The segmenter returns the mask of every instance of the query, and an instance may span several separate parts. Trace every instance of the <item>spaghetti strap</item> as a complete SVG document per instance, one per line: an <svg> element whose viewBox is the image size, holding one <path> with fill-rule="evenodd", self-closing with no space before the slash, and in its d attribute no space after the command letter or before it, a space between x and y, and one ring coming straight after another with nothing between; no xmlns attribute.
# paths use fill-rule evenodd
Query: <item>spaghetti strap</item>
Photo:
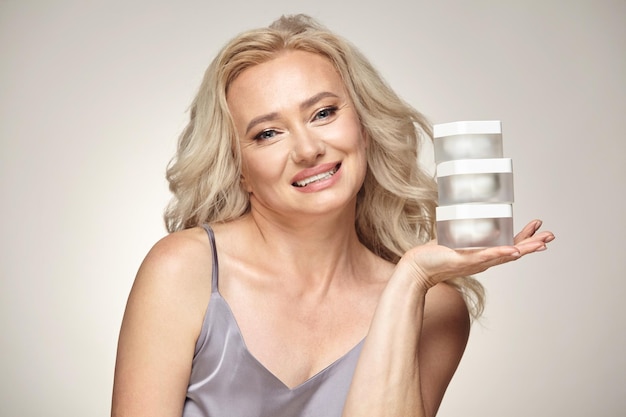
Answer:
<svg viewBox="0 0 626 417"><path fill-rule="evenodd" d="M208 236L211 245L212 253L212 293L218 292L218 262L217 251L215 241L214 233L211 227L207 224L203 224L202 226L205 230Z"/></svg>
<svg viewBox="0 0 626 417"><path fill-rule="evenodd" d="M337 416L341 415L363 344L363 340L342 356L297 386L288 386L260 362L248 349L232 309L217 289L218 277L218 264L214 233L210 226L203 225L212 246L213 262L213 290L196 343L183 412L181 417L234 416L281 417L304 416Z"/></svg>

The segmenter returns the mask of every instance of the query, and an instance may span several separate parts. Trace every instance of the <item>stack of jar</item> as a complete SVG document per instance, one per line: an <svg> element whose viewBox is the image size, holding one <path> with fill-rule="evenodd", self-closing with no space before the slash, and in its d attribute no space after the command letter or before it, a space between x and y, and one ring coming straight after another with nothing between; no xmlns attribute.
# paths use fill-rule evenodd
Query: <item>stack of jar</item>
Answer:
<svg viewBox="0 0 626 417"><path fill-rule="evenodd" d="M436 219L438 243L451 248L479 248L513 244L513 182L512 159L503 157L501 121L465 121L433 125L436 170L439 198L439 205L436 209Z"/></svg>

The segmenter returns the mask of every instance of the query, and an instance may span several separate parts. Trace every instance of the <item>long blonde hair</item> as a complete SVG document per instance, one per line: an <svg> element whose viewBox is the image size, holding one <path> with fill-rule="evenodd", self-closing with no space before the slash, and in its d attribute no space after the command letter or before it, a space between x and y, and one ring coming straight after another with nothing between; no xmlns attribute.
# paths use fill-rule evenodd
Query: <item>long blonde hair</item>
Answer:
<svg viewBox="0 0 626 417"><path fill-rule="evenodd" d="M226 101L229 85L247 68L270 60L286 50L299 50L321 55L329 59L341 76L370 142L368 148L368 168L363 186L357 199L356 229L361 242L380 257L395 263L410 248L435 238L435 208L437 204L437 188L434 179L418 165L418 157L423 140L432 140L431 126L422 114L403 101L386 83L365 57L354 46L305 15L282 16L268 27L244 32L229 42L214 59L206 71L202 83L190 109L190 120L180 136L177 153L168 166L167 177L173 197L164 216L167 229L171 232L209 222L225 222L242 216L249 208L248 194L241 187L241 159L234 128ZM463 293L474 316L480 315L484 296L482 286L472 278L462 278L450 282Z"/></svg>

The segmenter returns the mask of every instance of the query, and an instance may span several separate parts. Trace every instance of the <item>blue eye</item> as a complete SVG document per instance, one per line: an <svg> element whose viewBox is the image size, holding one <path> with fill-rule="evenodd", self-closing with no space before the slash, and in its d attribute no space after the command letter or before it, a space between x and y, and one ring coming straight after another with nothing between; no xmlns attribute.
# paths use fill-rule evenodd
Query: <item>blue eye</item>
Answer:
<svg viewBox="0 0 626 417"><path fill-rule="evenodd" d="M261 132L254 137L254 139L259 140L265 140L270 139L276 136L277 133L276 130L270 129Z"/></svg>
<svg viewBox="0 0 626 417"><path fill-rule="evenodd" d="M322 120L327 118L335 114L338 109L334 106L333 106L322 109L315 114L314 119L315 120Z"/></svg>

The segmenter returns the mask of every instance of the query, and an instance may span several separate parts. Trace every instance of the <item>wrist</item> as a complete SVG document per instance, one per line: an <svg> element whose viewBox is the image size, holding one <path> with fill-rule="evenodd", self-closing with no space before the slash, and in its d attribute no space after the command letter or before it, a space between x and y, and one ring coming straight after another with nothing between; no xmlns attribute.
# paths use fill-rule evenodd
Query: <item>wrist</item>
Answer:
<svg viewBox="0 0 626 417"><path fill-rule="evenodd" d="M398 263L390 279L388 286L400 292L405 296L411 294L417 297L424 297L428 291L433 285L421 270L415 267L414 263L408 261L402 258Z"/></svg>

